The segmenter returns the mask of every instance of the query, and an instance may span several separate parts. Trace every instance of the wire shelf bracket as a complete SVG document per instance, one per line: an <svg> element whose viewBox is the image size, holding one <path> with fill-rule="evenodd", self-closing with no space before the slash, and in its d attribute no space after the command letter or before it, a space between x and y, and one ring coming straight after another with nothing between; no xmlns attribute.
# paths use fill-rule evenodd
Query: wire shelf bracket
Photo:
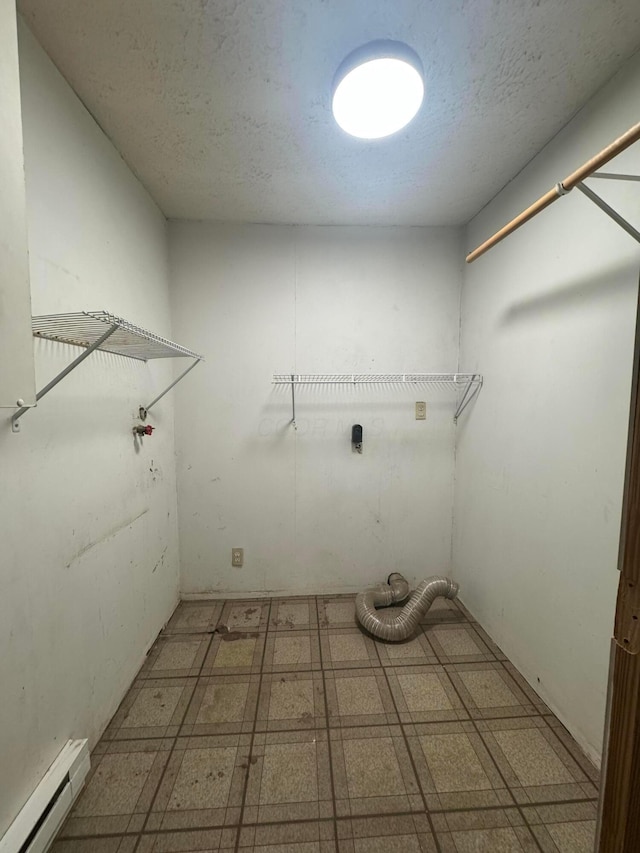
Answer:
<svg viewBox="0 0 640 853"><path fill-rule="evenodd" d="M290 385L292 397L292 414L291 423L296 429L296 387L315 385L371 385L392 384L422 386L434 385L455 390L459 399L454 417L454 424L478 394L483 384L483 376L479 374L443 373L355 374L274 374L272 380L273 385Z"/></svg>
<svg viewBox="0 0 640 853"><path fill-rule="evenodd" d="M145 414L154 405L203 359L201 355L135 325L124 319L105 311L83 312L36 316L32 318L32 330L33 336L84 348L83 352L36 394L36 404L63 379L77 367L93 352L98 350L144 361L160 358L188 357L193 359L192 364L148 405L139 408ZM12 429L14 433L20 432L20 420L31 407L23 406L12 415Z"/></svg>

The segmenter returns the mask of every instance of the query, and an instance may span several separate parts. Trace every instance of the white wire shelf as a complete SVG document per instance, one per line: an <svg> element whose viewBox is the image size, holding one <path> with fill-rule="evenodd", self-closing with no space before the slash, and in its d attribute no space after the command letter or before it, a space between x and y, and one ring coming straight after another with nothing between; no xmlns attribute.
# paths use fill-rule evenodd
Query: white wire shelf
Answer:
<svg viewBox="0 0 640 853"><path fill-rule="evenodd" d="M78 312L37 316L32 318L32 331L34 336L83 348L83 352L36 394L36 403L43 397L95 350L99 350L143 361L152 359L186 357L193 359L192 363L167 387L146 406L139 406L140 417L144 420L149 410L191 370L204 358L195 352L166 339L106 311L84 312ZM29 408L18 401L19 408L12 417L12 432L20 432L20 419Z"/></svg>
<svg viewBox="0 0 640 853"><path fill-rule="evenodd" d="M325 384L427 384L452 385L458 387L464 387L470 382L482 384L482 377L478 374L454 373L396 373L392 374L319 374L315 375L305 374L274 374L272 384L298 385Z"/></svg>
<svg viewBox="0 0 640 853"><path fill-rule="evenodd" d="M150 359L180 357L203 358L197 353L159 336L124 319L105 311L85 311L72 313L43 315L32 318L33 336L83 347L90 347L98 341L110 327L116 327L113 333L95 349L145 361Z"/></svg>
<svg viewBox="0 0 640 853"><path fill-rule="evenodd" d="M296 410L295 387L300 386L323 385L390 385L434 386L443 389L451 389L456 393L457 406L454 418L454 423L479 392L483 383L483 375L472 373L404 373L382 374L273 374L272 385L290 385L292 397L292 425L296 426Z"/></svg>

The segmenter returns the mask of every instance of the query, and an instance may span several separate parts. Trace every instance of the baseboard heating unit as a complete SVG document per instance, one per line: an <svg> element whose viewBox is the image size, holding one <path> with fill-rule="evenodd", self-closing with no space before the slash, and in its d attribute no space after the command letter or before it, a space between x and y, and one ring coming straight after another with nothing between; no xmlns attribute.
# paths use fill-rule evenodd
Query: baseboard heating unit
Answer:
<svg viewBox="0 0 640 853"><path fill-rule="evenodd" d="M0 841L0 853L45 853L49 848L56 834L82 787L90 766L90 758L87 739L68 741L18 815Z"/></svg>

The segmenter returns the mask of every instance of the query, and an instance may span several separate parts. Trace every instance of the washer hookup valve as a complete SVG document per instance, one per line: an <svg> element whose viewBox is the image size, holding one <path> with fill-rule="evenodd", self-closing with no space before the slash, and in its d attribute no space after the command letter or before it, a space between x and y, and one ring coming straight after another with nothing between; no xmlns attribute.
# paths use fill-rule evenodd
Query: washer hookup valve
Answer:
<svg viewBox="0 0 640 853"><path fill-rule="evenodd" d="M136 425L133 430L136 435L140 436L144 436L146 435L151 436L155 428L150 425Z"/></svg>

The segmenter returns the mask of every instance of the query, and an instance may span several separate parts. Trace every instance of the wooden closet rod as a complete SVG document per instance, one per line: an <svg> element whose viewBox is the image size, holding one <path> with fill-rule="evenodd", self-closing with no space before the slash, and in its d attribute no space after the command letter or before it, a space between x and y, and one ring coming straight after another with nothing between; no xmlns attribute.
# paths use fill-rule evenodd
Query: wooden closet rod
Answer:
<svg viewBox="0 0 640 853"><path fill-rule="evenodd" d="M640 139L640 122L614 141L555 186L473 251L466 258L466 262L471 263L559 198L569 192L578 184L631 145Z"/></svg>

